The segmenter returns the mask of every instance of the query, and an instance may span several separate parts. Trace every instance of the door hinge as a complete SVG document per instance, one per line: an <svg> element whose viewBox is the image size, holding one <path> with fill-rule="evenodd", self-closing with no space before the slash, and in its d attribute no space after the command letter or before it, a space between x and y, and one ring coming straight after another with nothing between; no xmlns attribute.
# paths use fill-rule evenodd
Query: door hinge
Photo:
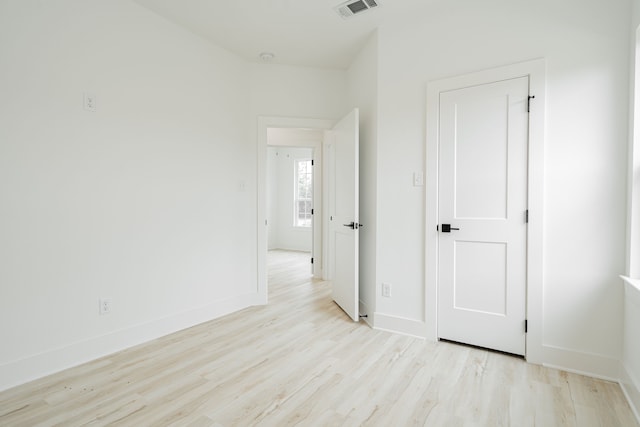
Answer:
<svg viewBox="0 0 640 427"><path fill-rule="evenodd" d="M529 320L525 319L524 324L525 333L528 333L528 321Z"/></svg>
<svg viewBox="0 0 640 427"><path fill-rule="evenodd" d="M314 210L312 207L311 211L311 215L314 215Z"/></svg>
<svg viewBox="0 0 640 427"><path fill-rule="evenodd" d="M314 264L314 258L311 258L311 264Z"/></svg>
<svg viewBox="0 0 640 427"><path fill-rule="evenodd" d="M530 112L531 103L531 99L535 99L535 95L530 95L528 96L527 105L527 112Z"/></svg>
<svg viewBox="0 0 640 427"><path fill-rule="evenodd" d="M314 166L314 161L312 158L311 163L311 165Z"/></svg>
<svg viewBox="0 0 640 427"><path fill-rule="evenodd" d="M529 223L529 211L528 208L525 212L525 223Z"/></svg>

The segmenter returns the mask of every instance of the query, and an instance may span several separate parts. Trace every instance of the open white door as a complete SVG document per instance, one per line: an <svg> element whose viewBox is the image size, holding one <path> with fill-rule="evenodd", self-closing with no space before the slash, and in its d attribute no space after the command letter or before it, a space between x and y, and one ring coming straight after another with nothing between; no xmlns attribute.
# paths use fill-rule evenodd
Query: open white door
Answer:
<svg viewBox="0 0 640 427"><path fill-rule="evenodd" d="M329 186L330 208L329 228L330 234L330 267L332 283L332 298L355 322L359 320L358 305L359 301L358 276L359 250L359 153L359 109L355 109L336 124L331 132L332 140L330 144L329 163Z"/></svg>

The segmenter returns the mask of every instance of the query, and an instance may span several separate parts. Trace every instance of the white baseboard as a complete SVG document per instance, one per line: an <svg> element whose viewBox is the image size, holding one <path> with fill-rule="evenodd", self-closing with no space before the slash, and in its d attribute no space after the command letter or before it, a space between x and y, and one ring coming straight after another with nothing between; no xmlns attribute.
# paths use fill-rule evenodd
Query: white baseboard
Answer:
<svg viewBox="0 0 640 427"><path fill-rule="evenodd" d="M636 378L623 362L621 370L621 374L620 385L635 416L640 424L640 379Z"/></svg>
<svg viewBox="0 0 640 427"><path fill-rule="evenodd" d="M542 346L542 365L548 367L610 381L617 382L620 374L620 361L615 358L553 346L547 345Z"/></svg>
<svg viewBox="0 0 640 427"><path fill-rule="evenodd" d="M0 391L11 388L114 353L134 346L196 325L254 305L260 305L260 299L258 294L248 294L221 300L209 305L142 324L133 326L104 335L71 344L22 359L4 364L0 366Z"/></svg>
<svg viewBox="0 0 640 427"><path fill-rule="evenodd" d="M374 329L382 330L424 339L426 338L426 325L424 321L421 321L375 312L373 324Z"/></svg>

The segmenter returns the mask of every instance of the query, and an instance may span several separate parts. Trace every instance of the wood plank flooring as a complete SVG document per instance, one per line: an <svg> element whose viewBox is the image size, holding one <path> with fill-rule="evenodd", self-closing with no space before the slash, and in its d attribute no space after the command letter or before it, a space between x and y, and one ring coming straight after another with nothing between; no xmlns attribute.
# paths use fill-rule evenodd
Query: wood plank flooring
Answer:
<svg viewBox="0 0 640 427"><path fill-rule="evenodd" d="M273 251L269 253L270 305L245 310L0 393L0 426L69 426L92 425L160 426L482 426L638 426L617 384L532 365L510 356L443 342L436 343L374 330L362 323L353 323L331 300L329 283L311 280L307 254Z"/></svg>

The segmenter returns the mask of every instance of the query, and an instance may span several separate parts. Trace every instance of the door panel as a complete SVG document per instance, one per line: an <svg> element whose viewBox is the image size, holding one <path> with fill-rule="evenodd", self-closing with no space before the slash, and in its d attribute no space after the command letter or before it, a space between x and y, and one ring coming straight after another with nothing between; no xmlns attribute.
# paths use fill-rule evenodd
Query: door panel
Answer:
<svg viewBox="0 0 640 427"><path fill-rule="evenodd" d="M358 176L359 160L358 152L359 136L359 110L355 109L340 121L333 129L329 161L331 199L330 231L332 286L332 298L353 321L359 321L359 279L358 274L359 252L359 188ZM346 226L346 224L356 224L352 227Z"/></svg>
<svg viewBox="0 0 640 427"><path fill-rule="evenodd" d="M454 307L457 309L497 315L506 315L506 306L507 288L506 284L507 248L505 243L458 241L454 242L455 277L454 282Z"/></svg>
<svg viewBox="0 0 640 427"><path fill-rule="evenodd" d="M525 355L526 237L528 117L527 109L528 91L528 76L444 92L440 94L439 221L459 230L439 234L438 337L522 355Z"/></svg>
<svg viewBox="0 0 640 427"><path fill-rule="evenodd" d="M507 218L507 170L509 103L509 96L501 94L497 95L491 93L492 87L481 86L465 90L464 94L458 93L457 96L465 96L465 102L457 102L452 112L456 130L454 151L455 161L455 218Z"/></svg>

